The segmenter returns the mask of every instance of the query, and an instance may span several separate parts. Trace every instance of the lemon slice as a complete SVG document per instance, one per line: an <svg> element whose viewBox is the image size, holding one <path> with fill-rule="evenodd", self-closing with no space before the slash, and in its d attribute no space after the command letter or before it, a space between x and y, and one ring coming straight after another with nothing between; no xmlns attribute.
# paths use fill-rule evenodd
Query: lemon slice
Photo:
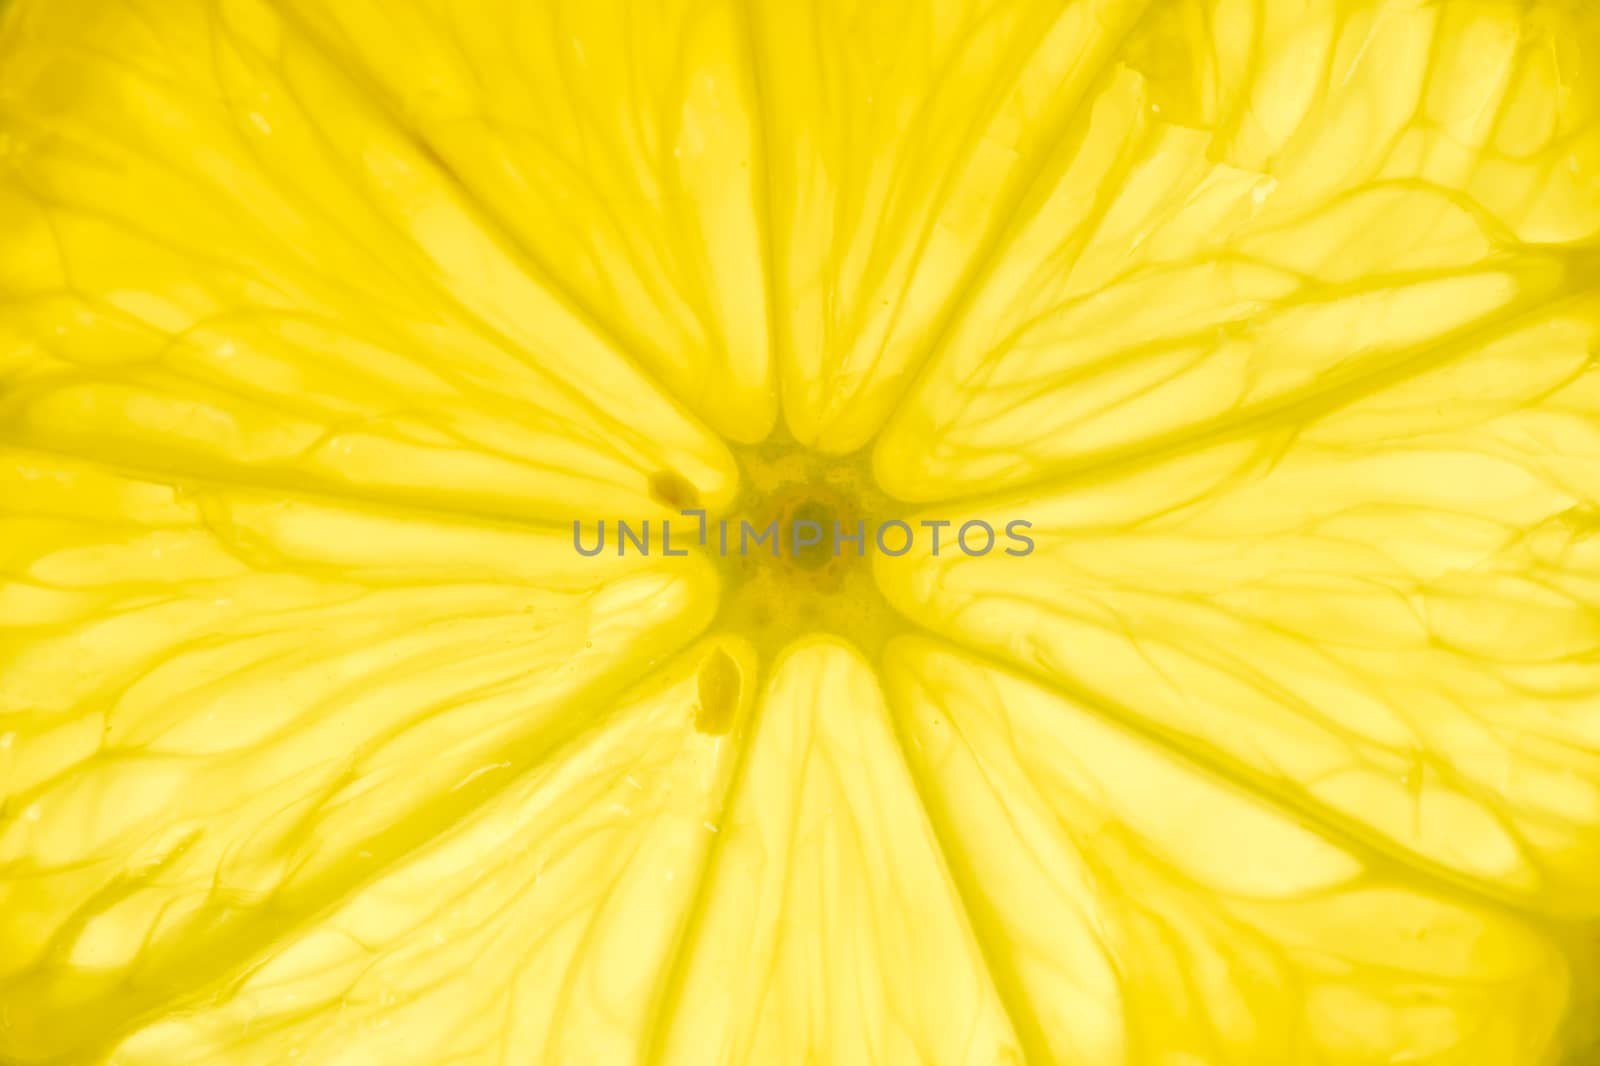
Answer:
<svg viewBox="0 0 1600 1066"><path fill-rule="evenodd" d="M0 12L0 1062L20 1066L919 1063L1105 1066L1579 1066L1600 1053L1600 13L1575 0L949 0L662 0L8 0Z"/></svg>

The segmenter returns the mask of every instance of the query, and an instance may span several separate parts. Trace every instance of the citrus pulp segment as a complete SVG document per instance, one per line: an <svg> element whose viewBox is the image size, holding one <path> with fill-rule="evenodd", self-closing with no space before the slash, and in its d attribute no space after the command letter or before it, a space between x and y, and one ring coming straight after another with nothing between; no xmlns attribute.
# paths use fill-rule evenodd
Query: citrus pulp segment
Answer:
<svg viewBox="0 0 1600 1066"><path fill-rule="evenodd" d="M429 1064L455 1059L546 1061L627 1061L634 1057L716 833L738 737L705 735L694 727L695 663L688 655L663 666L660 678L599 711L575 737L548 751L531 773L516 773L511 762L487 763L480 772L503 780L467 829L428 842L386 869L372 856L373 876L361 891L305 927L284 931L283 946L225 997L143 1029L124 1042L113 1057L129 1066L179 1066L224 1061L265 1066L281 1062L283 1042L291 1042L307 1062ZM274 1032L274 1041L241 1041L238 1034L256 1027Z"/></svg>
<svg viewBox="0 0 1600 1066"><path fill-rule="evenodd" d="M481 0L466 3L393 5L372 0L335 4L297 0L286 5L336 56L347 57L370 78L380 97L562 295L575 302L713 428L740 442L762 439L777 419L777 391L770 356L764 260L761 131L744 13L732 0L634 5L564 1L527 5Z"/></svg>
<svg viewBox="0 0 1600 1066"><path fill-rule="evenodd" d="M1006 1063L1020 1061L1010 1022L986 972L894 739L874 670L857 653L830 638L799 642L772 665L735 793L720 829L721 839L656 1052L665 1063L796 1061L796 1049L817 1062Z"/></svg>
<svg viewBox="0 0 1600 1066"><path fill-rule="evenodd" d="M0 589L0 712L5 799L0 835L5 905L0 911L1 1056L10 1061L79 1060L110 1051L131 1029L221 995L295 934L311 932L339 899L362 894L368 882L477 812L604 712L613 692L636 682L707 623L715 586L708 568L628 558L572 568L566 537L548 532L392 514L244 490L185 488L108 474L98 467L8 449L4 454L3 537L7 579ZM183 1052L205 1059L207 1041Z"/></svg>
<svg viewBox="0 0 1600 1066"><path fill-rule="evenodd" d="M731 497L735 475L724 445L655 387L625 353L526 266L445 168L340 68L268 6L184 0L152 8L73 0L12 8L0 52L0 90L13 179L0 188L0 225L8 234L0 265L10 298L0 318L8 440L79 453L137 456L138 465L201 477L306 487L560 523L574 512L653 510L642 481L654 469L677 469L713 507Z"/></svg>
<svg viewBox="0 0 1600 1066"><path fill-rule="evenodd" d="M1380 1061L1402 1042L1426 1062L1457 1063L1535 1061L1567 1007L1571 982L1566 961L1535 925L1415 883L1400 867L1345 848L1097 719L1088 708L934 642L910 639L894 647L886 673L897 692L911 756L944 844L988 942L995 970L1014 982L1013 1013L1035 1029L1040 1060L1083 1063ZM1238 863L1234 841L1249 839L1252 863Z"/></svg>

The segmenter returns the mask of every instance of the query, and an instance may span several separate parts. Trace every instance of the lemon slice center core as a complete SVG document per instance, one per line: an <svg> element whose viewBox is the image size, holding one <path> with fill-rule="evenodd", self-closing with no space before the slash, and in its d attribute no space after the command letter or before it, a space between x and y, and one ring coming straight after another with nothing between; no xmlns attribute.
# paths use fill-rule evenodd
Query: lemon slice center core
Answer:
<svg viewBox="0 0 1600 1066"><path fill-rule="evenodd" d="M878 551L876 532L892 514L892 503L875 485L865 458L824 455L787 442L772 442L737 450L743 486L737 505L707 536L707 547L722 573L724 593L722 623L768 651L816 631L842 636L870 655L897 627L893 614L872 579L871 557Z"/></svg>

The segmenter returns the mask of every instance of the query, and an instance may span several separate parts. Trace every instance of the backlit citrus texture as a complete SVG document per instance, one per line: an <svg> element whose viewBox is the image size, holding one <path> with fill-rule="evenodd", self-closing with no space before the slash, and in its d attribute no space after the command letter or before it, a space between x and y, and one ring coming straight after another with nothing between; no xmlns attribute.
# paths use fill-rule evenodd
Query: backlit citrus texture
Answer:
<svg viewBox="0 0 1600 1066"><path fill-rule="evenodd" d="M1001 1066L1580 1066L1600 1059L1600 7L1574 0L13 0L0 3L0 1062L12 1066L614 1066ZM572 523L667 521L688 508L719 517L1031 521L1032 554L788 557L574 552Z"/></svg>

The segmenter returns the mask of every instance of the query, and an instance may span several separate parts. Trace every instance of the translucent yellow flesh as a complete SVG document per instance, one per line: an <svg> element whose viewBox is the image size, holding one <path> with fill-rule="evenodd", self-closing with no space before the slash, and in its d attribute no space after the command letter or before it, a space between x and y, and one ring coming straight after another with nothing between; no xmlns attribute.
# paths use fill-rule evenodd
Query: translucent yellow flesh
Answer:
<svg viewBox="0 0 1600 1066"><path fill-rule="evenodd" d="M842 644L804 641L772 665L738 787L720 830L720 848L686 947L658 1049L659 1061L688 1066L706 1062L836 1062L1005 1063L1018 1061L1015 1040L906 772L870 665Z"/></svg>
<svg viewBox="0 0 1600 1066"><path fill-rule="evenodd" d="M239 490L174 488L32 453L5 452L3 538L8 566L0 613L7 636L0 685L6 801L0 860L7 872L0 922L7 1058L74 1061L172 1009L210 1000L323 924L331 904L366 891L373 879L495 805L536 766L559 765L562 739L596 728L620 690L705 623L714 588L706 569L629 558L574 569L567 539L550 533L384 514ZM370 897L373 919L392 908L380 894ZM151 1062L175 1061L181 1050L164 1047ZM208 1062L204 1044L180 1052Z"/></svg>
<svg viewBox="0 0 1600 1066"><path fill-rule="evenodd" d="M560 523L573 512L633 513L649 505L643 477L665 466L681 472L713 507L731 497L733 469L724 447L658 391L621 350L528 265L438 157L290 23L253 0L219 6L197 0L144 5L71 0L11 6L0 53L0 91L9 179L0 187L1 279L7 290L0 367L7 385L0 407L9 440L206 478L306 488Z"/></svg>
<svg viewBox="0 0 1600 1066"><path fill-rule="evenodd" d="M1057 694L926 641L906 641L892 656L886 673L897 690L911 757L997 973L1009 980L1013 1013L1041 1062L1389 1062L1398 1046L1419 1061L1459 1063L1517 1062L1566 1007L1566 973L1560 953L1521 920L1452 899L1449 890L1398 875L1119 730ZM1238 841L1249 840L1250 861L1242 862Z"/></svg>
<svg viewBox="0 0 1600 1066"><path fill-rule="evenodd" d="M1273 794L1493 892L1587 919L1600 915L1600 529L1600 376L1583 370L1596 334L1591 323L1553 316L1429 373L1340 407L1311 424L1267 425L1247 437L1052 489L937 512L955 518L1025 514L1037 524L1033 556L881 560L877 576L892 603L938 632L993 652Z"/></svg>
<svg viewBox="0 0 1600 1066"><path fill-rule="evenodd" d="M1220 436L1296 431L1308 421L1558 317L1600 315L1594 284L1600 270L1600 120L1600 16L1550 6L1480 2L1259 4L1175 0L1143 23L1136 46L1074 118L1070 144L1035 171L1033 196L984 266L984 280L961 304L947 335L877 444L877 469L889 492L925 501L1194 447ZM1578 339L1564 365L1544 364L1541 380L1470 380L1499 392L1550 387L1581 365L1587 339Z"/></svg>
<svg viewBox="0 0 1600 1066"><path fill-rule="evenodd" d="M1582 1066L1600 1052L1600 17L1580 0L709 0L0 0L0 1064L123 1066L1060 1063L1064 1066ZM577 556L569 523L659 518L688 505L737 516L810 492L872 518L1031 521L1032 555L880 557L821 573L704 557Z"/></svg>

